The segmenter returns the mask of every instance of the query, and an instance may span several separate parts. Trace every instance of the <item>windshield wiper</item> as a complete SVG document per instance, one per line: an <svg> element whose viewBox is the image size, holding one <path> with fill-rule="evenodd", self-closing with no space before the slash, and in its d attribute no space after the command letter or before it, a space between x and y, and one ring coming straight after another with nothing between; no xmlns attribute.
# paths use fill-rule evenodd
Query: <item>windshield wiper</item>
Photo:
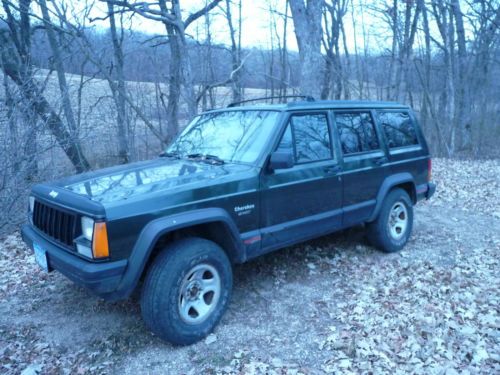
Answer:
<svg viewBox="0 0 500 375"><path fill-rule="evenodd" d="M196 153L192 154L189 154L185 156L190 159L194 159L198 160L205 161L211 164L224 164L225 162L224 160L215 155L207 154Z"/></svg>
<svg viewBox="0 0 500 375"><path fill-rule="evenodd" d="M164 157L180 159L180 157L179 153L175 152L166 152L166 151L159 154L160 157Z"/></svg>

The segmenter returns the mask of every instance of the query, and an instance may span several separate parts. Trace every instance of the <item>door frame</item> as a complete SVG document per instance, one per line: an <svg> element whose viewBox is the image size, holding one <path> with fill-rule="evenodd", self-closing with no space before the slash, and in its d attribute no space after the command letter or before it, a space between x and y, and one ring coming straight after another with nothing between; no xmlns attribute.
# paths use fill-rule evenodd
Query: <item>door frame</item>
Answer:
<svg viewBox="0 0 500 375"><path fill-rule="evenodd" d="M342 200L343 202L342 172L343 164L341 156L341 151L338 145L338 136L333 125L332 109L315 109L294 111L290 111L284 117L277 136L268 152L265 163L261 169L259 178L260 188L260 194L259 199L261 210L266 210L265 203L263 197L263 179L275 172L270 172L268 166L270 156L277 148L288 126L293 126L290 121L293 116L302 115L324 115L326 119L328 128L331 152L330 158L326 159L299 163L296 162L296 156L295 133L292 127L292 144L294 156L294 167L282 171L289 171L295 168L301 169L306 168L310 165L316 163L328 164L341 167L340 171L333 176L327 177L323 176L322 178L337 178L341 186L339 190L340 194L340 206L337 208L298 218L264 227L264 223L262 219L262 211L259 215L259 232L262 237L261 247L257 254L251 254L251 257L266 253L279 248L290 245L333 232L339 229L342 222ZM280 232L296 232L296 236L291 235L289 239L273 244L265 245L263 237ZM339 225L332 227L331 221L340 216Z"/></svg>

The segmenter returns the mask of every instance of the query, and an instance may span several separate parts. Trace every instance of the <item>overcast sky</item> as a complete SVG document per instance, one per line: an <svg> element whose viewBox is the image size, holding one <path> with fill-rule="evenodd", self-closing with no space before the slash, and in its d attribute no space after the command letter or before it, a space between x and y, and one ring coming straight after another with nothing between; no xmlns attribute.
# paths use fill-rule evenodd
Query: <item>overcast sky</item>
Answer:
<svg viewBox="0 0 500 375"><path fill-rule="evenodd" d="M257 47L270 48L271 42L270 24L274 16L279 34L281 39L283 32L283 18L270 12L270 5L280 13L284 13L286 0L243 0L242 5L243 24L242 41L243 47ZM354 6L356 26L353 25L351 9L345 17L345 26L348 37L346 41L351 52L355 48L354 32L354 26L356 30L358 48L362 48L363 43L371 43L375 41L374 29L379 33L381 29L377 23L383 21L372 16L370 11L366 10L362 14L359 6ZM229 44L229 36L227 24L222 9L216 8L210 12L211 30L213 41L215 43ZM133 29L154 34L165 34L164 26L159 22L149 20L136 15L132 20ZM187 33L202 42L205 38L205 19L201 18L187 29ZM181 5L186 16L200 8L205 4L205 0L181 0ZM298 50L292 22L290 18L288 23L287 42L290 50ZM237 27L238 18L237 7L233 6L233 21ZM106 9L105 4L99 3L95 6L103 13ZM363 23L368 36L368 40L362 39ZM355 4L362 3L370 4L369 0L353 0ZM108 27L107 22L95 22L101 27ZM379 44L384 41L379 34L377 38ZM225 8L225 1L222 1L220 6ZM287 13L290 15L290 8Z"/></svg>
<svg viewBox="0 0 500 375"><path fill-rule="evenodd" d="M390 29L382 12L373 10L375 3L380 7L388 8L392 4L392 0L379 1L367 0L351 0L347 13L344 17L344 25L346 32L346 43L351 54L357 46L359 53L363 53L364 44L371 53L380 53L390 48L391 40ZM271 42L270 25L274 16L280 38L283 34L283 17L270 11L270 7L281 14L285 12L286 0L242 0L242 44L244 48L258 47L263 48L271 48ZM230 41L226 18L223 12L226 2L223 0L219 6L210 12L212 42L228 45ZM97 0L56 0L57 3L65 3L71 10L75 17L81 20L85 7L93 3L90 18L103 17L107 12L107 7L104 2ZM161 22L147 19L139 15L130 16L130 12L127 17L127 27L131 24L132 29L151 34L165 35L165 28ZM197 22L192 23L186 33L201 42L205 41L206 33L205 17L201 17ZM180 0L184 18L203 7L208 0ZM288 23L287 42L289 50L298 50L291 17ZM232 9L234 24L237 28L238 18L238 13L236 5L239 0L235 0ZM107 29L109 25L107 20L102 21L94 21L92 24L101 29ZM432 33L437 34L437 29L431 18L430 28ZM419 39L421 35L417 34L416 48L424 43ZM463 12L467 7L467 3L461 2ZM40 13L33 2L35 14ZM466 34L469 26L466 23ZM275 39L275 47L279 43ZM400 8L402 12L403 3Z"/></svg>

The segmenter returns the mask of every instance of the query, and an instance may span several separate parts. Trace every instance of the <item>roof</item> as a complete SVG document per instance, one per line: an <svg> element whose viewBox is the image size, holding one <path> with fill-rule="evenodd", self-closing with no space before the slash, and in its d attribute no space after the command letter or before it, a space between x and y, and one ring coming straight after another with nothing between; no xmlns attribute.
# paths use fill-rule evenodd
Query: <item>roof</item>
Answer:
<svg viewBox="0 0 500 375"><path fill-rule="evenodd" d="M351 100L317 100L313 101L297 101L284 104L266 104L252 105L236 106L211 110L210 112L242 110L273 110L277 111L298 110L323 109L375 109L379 108L396 109L405 109L409 108L408 106L400 103L388 101Z"/></svg>
<svg viewBox="0 0 500 375"><path fill-rule="evenodd" d="M292 102L287 104L287 108L299 109L320 108L338 109L351 108L408 108L408 106L400 103L387 101L380 101L358 100L317 100L312 102L304 101Z"/></svg>

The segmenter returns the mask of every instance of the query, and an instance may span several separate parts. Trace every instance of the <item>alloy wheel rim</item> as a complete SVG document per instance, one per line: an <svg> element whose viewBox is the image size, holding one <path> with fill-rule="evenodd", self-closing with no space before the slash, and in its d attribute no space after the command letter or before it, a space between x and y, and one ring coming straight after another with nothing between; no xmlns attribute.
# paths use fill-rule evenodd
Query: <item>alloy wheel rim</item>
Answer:
<svg viewBox="0 0 500 375"><path fill-rule="evenodd" d="M218 303L221 292L221 279L217 270L212 266L208 264L199 264L190 269L186 274L181 284L178 300L178 308L181 319L188 324L199 324L206 320L211 315Z"/></svg>
<svg viewBox="0 0 500 375"><path fill-rule="evenodd" d="M392 238L396 240L400 239L405 235L408 224L408 211L405 204L399 200L392 206L389 212L388 225L389 232Z"/></svg>

